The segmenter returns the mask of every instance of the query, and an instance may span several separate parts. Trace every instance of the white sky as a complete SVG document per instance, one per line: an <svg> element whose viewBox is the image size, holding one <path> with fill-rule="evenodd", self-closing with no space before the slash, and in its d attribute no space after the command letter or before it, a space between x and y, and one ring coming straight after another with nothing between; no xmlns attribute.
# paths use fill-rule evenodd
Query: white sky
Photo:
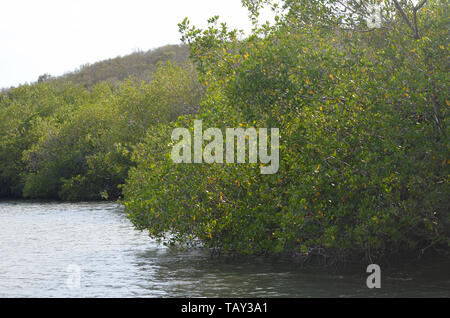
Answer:
<svg viewBox="0 0 450 318"><path fill-rule="evenodd" d="M0 88L19 85L23 83L36 81L39 75L46 73L56 76L76 69L81 65L132 53L136 49L146 50L169 44L181 43L177 24L187 16L193 25L204 27L208 18L217 15L231 26L246 30L251 29L246 9L242 8L240 0L33 0L0 0Z"/></svg>

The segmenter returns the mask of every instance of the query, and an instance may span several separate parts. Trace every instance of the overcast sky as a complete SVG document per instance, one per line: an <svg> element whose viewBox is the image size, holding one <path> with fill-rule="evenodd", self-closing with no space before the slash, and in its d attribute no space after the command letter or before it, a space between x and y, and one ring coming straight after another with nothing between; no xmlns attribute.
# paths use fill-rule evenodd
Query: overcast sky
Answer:
<svg viewBox="0 0 450 318"><path fill-rule="evenodd" d="M246 30L251 29L246 9L242 8L240 0L0 0L0 88L19 85L23 83L36 81L39 75L46 73L56 76L76 69L81 65L131 53L138 49L144 51L168 44L181 43L177 24L187 16L195 26L204 26L207 19L217 14L231 26Z"/></svg>

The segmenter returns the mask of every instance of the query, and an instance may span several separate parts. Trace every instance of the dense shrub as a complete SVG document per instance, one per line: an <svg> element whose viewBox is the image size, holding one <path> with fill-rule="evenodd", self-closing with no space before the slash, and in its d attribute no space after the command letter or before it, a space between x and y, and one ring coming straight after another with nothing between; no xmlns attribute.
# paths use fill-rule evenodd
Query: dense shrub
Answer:
<svg viewBox="0 0 450 318"><path fill-rule="evenodd" d="M0 197L50 198L76 201L83 200L115 199L119 197L121 192L119 186L123 184L132 165L131 154L136 143L140 142L150 127L172 121L181 115L195 112L201 96L201 88L197 80L195 71L190 64L178 65L170 62L158 64L149 81L125 80L118 85L105 82L99 83L88 89L78 85L56 81L48 81L8 90L0 96L0 187Z"/></svg>
<svg viewBox="0 0 450 318"><path fill-rule="evenodd" d="M133 168L124 190L126 210L137 228L148 230L151 236L170 244L198 244L221 251L253 254L288 252L307 256L320 255L333 262L354 259L374 259L397 253L412 252L419 254L431 248L448 253L450 242L449 188L448 69L448 6L442 1L429 1L418 13L419 37L398 17L388 26L359 32L329 18L310 22L309 18L318 16L320 7L311 16L298 2L286 1L287 14L281 15L275 27L265 27L243 40L237 40L237 32L215 26L216 18L212 19L210 28L204 31L189 27L187 19L180 27L185 40L189 43L202 83L208 87L199 115L181 117L175 126L192 128L194 118L203 119L203 127L274 127L280 128L280 169L275 175L261 175L258 164L174 164L170 157L172 143L170 136L173 126L160 127L157 132L148 133L145 142L134 151L138 167ZM255 14L257 1L246 1ZM363 28L362 23L353 22L352 27ZM333 14L324 9L323 18Z"/></svg>

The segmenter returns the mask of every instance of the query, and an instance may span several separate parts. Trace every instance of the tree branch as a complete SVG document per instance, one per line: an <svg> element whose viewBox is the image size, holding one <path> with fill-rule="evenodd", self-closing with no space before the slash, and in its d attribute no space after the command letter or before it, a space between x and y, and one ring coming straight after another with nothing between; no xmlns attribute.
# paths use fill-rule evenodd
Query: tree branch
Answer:
<svg viewBox="0 0 450 318"><path fill-rule="evenodd" d="M415 34L415 38L418 39L420 38L419 33L417 19L417 12L426 4L427 0L423 0L422 2L415 7L414 7L413 11L414 15L414 20Z"/></svg>
<svg viewBox="0 0 450 318"><path fill-rule="evenodd" d="M413 32L415 36L416 34L416 30L411 22L403 9L397 0L393 0L394 4L396 8L400 13L405 21Z"/></svg>
<svg viewBox="0 0 450 318"><path fill-rule="evenodd" d="M419 10L426 4L427 0L423 0L420 4L415 7L414 10L415 11L417 12Z"/></svg>
<svg viewBox="0 0 450 318"><path fill-rule="evenodd" d="M414 8L413 14L414 20L414 29L415 27L414 34L415 38L418 39L420 38L418 30L417 16L417 12Z"/></svg>

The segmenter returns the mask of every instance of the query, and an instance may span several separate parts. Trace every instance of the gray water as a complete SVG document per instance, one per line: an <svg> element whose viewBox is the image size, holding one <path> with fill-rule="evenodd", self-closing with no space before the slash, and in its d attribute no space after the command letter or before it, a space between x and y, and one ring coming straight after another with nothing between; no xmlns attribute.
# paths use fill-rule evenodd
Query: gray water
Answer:
<svg viewBox="0 0 450 318"><path fill-rule="evenodd" d="M448 264L434 264L424 268L415 268L408 272L393 272L385 275L382 268L382 289L373 290L367 289L365 268L358 269L350 274L339 275L307 270L291 260L267 258L217 258L202 250L178 252L157 244L144 233L135 230L119 205L112 203L48 203L20 201L0 202L0 297L380 297L450 297L450 277Z"/></svg>

